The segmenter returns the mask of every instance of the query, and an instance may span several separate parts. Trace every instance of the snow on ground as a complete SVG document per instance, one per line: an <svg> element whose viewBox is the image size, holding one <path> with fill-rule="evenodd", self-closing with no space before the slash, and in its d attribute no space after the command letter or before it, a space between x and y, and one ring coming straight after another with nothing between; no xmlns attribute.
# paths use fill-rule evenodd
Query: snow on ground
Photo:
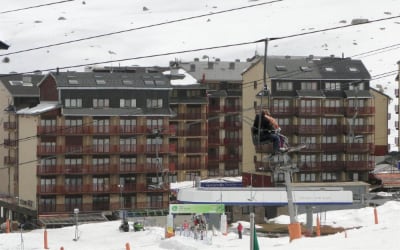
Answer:
<svg viewBox="0 0 400 250"><path fill-rule="evenodd" d="M171 238L165 238L164 229L160 227L147 227L145 231L135 232L119 232L120 221L112 221L92 224L83 224L78 226L80 237L78 241L74 241L76 227L74 226L57 229L47 229L48 239L48 245L50 249L59 249L63 246L65 250L125 250L127 242L131 249L144 249L148 250L165 249L188 250L209 250L226 249L239 250L250 249L250 237L246 233L240 241L235 231L236 223L232 223L228 235L223 235L218 232L209 232L206 240L196 240L192 238L178 235ZM287 236L276 238L269 238L258 236L258 241L261 249L267 249L288 250L292 249L301 250L315 250L319 249L330 250L351 250L355 249L370 250L375 250L379 249L392 250L398 249L397 239L399 232L398 226L400 222L400 201L390 201L381 206L377 207L378 219L379 223L375 225L374 216L374 208L370 207L358 209L331 211L327 212L321 221L322 225L329 225L348 228L345 233L338 233L333 235L298 239L291 242ZM43 249L44 228L27 232L16 232L8 234L0 234L0 250L14 250L18 249L31 250ZM278 223L288 223L288 216L280 216L271 221ZM248 221L241 221L245 228L250 226ZM299 222L305 221L304 215L299 215Z"/></svg>

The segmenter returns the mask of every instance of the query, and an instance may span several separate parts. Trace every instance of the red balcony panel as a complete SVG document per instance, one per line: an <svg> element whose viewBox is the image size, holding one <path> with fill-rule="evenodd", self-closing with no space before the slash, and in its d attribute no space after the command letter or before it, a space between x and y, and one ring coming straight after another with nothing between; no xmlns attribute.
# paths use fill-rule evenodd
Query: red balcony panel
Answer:
<svg viewBox="0 0 400 250"><path fill-rule="evenodd" d="M350 144L346 144L346 148L345 148L347 152L373 152L373 144L371 143L348 143Z"/></svg>
<svg viewBox="0 0 400 250"><path fill-rule="evenodd" d="M136 153L137 151L137 145L133 144L128 144L124 145L120 145L118 146L119 150L116 151L122 153Z"/></svg>
<svg viewBox="0 0 400 250"><path fill-rule="evenodd" d="M356 125L352 127L354 128L353 129L354 133L374 133L375 131L375 126L373 125Z"/></svg>
<svg viewBox="0 0 400 250"><path fill-rule="evenodd" d="M321 145L321 149L326 152L343 152L345 147L345 144L341 143L322 143Z"/></svg>
<svg viewBox="0 0 400 250"><path fill-rule="evenodd" d="M322 151L322 145L318 143L309 143L311 144L307 144L306 148L302 149L302 152L318 152Z"/></svg>
<svg viewBox="0 0 400 250"><path fill-rule="evenodd" d="M346 165L346 170L349 171L366 171L373 170L374 168L374 162L372 161L348 161L344 164Z"/></svg>
<svg viewBox="0 0 400 250"><path fill-rule="evenodd" d="M237 162L241 161L241 157L238 155L234 155L226 154L228 155L224 155L223 158L224 161L239 161Z"/></svg>
<svg viewBox="0 0 400 250"><path fill-rule="evenodd" d="M171 162L170 164L169 162L169 166L168 169L169 167L169 172L175 172L176 171L176 167L175 163Z"/></svg>
<svg viewBox="0 0 400 250"><path fill-rule="evenodd" d="M110 126L107 125L103 126L97 126L95 125L91 128L93 129L93 133L96 134L109 134L110 132Z"/></svg>
<svg viewBox="0 0 400 250"><path fill-rule="evenodd" d="M82 193L83 190L83 186L81 185L64 185L64 192L69 194L78 193Z"/></svg>
<svg viewBox="0 0 400 250"><path fill-rule="evenodd" d="M220 105L209 105L209 112L221 112L221 110L222 110Z"/></svg>
<svg viewBox="0 0 400 250"><path fill-rule="evenodd" d="M299 163L299 168L301 172L306 172L321 171L321 163L319 162L303 162Z"/></svg>
<svg viewBox="0 0 400 250"><path fill-rule="evenodd" d="M333 135L342 134L344 131L344 127L341 125L322 125L322 133L325 134Z"/></svg>
<svg viewBox="0 0 400 250"><path fill-rule="evenodd" d="M59 165L39 165L37 168L37 174L39 175L62 174L63 172L63 166Z"/></svg>
<svg viewBox="0 0 400 250"><path fill-rule="evenodd" d="M322 132L322 127L319 125L299 125L298 128L298 133L301 134L321 134Z"/></svg>
<svg viewBox="0 0 400 250"><path fill-rule="evenodd" d="M39 155L48 154L52 154L61 153L62 151L62 147L60 146L56 146L38 145L37 148L37 154Z"/></svg>
<svg viewBox="0 0 400 250"><path fill-rule="evenodd" d="M271 106L270 111L272 115L272 116L276 117L285 116L291 116L295 114L296 108L292 107L286 107L280 106L278 107L272 107Z"/></svg>
<svg viewBox="0 0 400 250"><path fill-rule="evenodd" d="M357 110L357 115L370 115L375 114L375 107L357 107L357 109L354 107L348 107L344 110L346 111L346 116L354 116L354 115Z"/></svg>
<svg viewBox="0 0 400 250"><path fill-rule="evenodd" d="M322 108L318 107L298 107L297 114L300 116L321 116L322 112Z"/></svg>
<svg viewBox="0 0 400 250"><path fill-rule="evenodd" d="M324 161L322 162L321 163L321 171L327 172L330 171L341 171L345 169L345 162L343 161Z"/></svg>
<svg viewBox="0 0 400 250"><path fill-rule="evenodd" d="M345 108L343 107L323 107L322 109L324 114L337 115L344 115Z"/></svg>
<svg viewBox="0 0 400 250"><path fill-rule="evenodd" d="M57 134L58 128L57 126L39 126L38 125L37 130L38 135L52 135Z"/></svg>
<svg viewBox="0 0 400 250"><path fill-rule="evenodd" d="M224 138L224 144L241 144L242 140L239 138Z"/></svg>
<svg viewBox="0 0 400 250"><path fill-rule="evenodd" d="M73 154L82 154L84 151L84 149L82 145L68 145L65 147L65 151L62 153Z"/></svg>
<svg viewBox="0 0 400 250"><path fill-rule="evenodd" d="M223 109L224 109L224 112L237 112L241 111L241 106L239 105L231 106L225 105Z"/></svg>
<svg viewBox="0 0 400 250"><path fill-rule="evenodd" d="M37 193L42 194L55 194L56 192L56 185L37 185Z"/></svg>
<svg viewBox="0 0 400 250"><path fill-rule="evenodd" d="M73 135L82 135L84 133L84 129L83 126L58 126L57 128L57 132L58 134Z"/></svg>

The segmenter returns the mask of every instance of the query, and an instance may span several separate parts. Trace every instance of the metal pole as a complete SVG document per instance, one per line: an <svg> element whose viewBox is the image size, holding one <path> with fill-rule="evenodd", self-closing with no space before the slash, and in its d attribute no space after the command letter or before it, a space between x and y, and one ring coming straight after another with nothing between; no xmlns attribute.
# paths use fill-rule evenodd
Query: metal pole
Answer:
<svg viewBox="0 0 400 250"><path fill-rule="evenodd" d="M264 60L263 64L264 63L263 82L263 86L261 91L261 95L259 115L258 134L258 144L260 144L261 132L261 118L263 106L263 99L265 90L267 85L266 84L267 63L267 53L268 43L269 39L267 37L264 41L265 43Z"/></svg>
<svg viewBox="0 0 400 250"><path fill-rule="evenodd" d="M291 172L287 170L287 171L284 172L285 177L285 181L287 193L288 205L288 210L290 218L290 223L292 224L297 222L295 218L295 211L293 202L293 198L291 180Z"/></svg>
<svg viewBox="0 0 400 250"><path fill-rule="evenodd" d="M254 220L254 216L255 217L254 213L250 213L250 250L254 250L254 232L255 234L254 229L255 227L254 222L255 224Z"/></svg>

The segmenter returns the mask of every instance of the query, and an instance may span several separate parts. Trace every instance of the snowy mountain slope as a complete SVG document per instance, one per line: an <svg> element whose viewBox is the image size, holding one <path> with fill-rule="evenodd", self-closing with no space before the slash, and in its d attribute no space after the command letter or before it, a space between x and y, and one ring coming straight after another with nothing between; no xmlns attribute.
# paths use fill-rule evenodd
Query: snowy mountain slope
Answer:
<svg viewBox="0 0 400 250"><path fill-rule="evenodd" d="M102 0L78 0L69 2L7 13L0 13L0 39L11 45L8 51L0 51L0 73L25 72L88 64L188 50L255 41L265 38L275 38L351 24L352 19L359 18L373 19L392 18L389 20L271 41L268 48L268 55L327 56L331 55L351 57L362 60L373 76L398 69L396 62L400 60L399 45L393 50L357 57L356 55L400 43L398 36L400 29L400 18L393 18L400 14L400 0L363 1L359 0L292 0L272 1L268 4L261 4L269 1L245 0L198 0L194 1L180 0L169 1L161 0L110 1ZM186 61L206 55L211 59L232 60L239 59L243 61L257 53L264 54L263 42L238 46L194 52L107 63L105 65L119 65L166 66L170 60L178 59ZM3 0L4 11L53 2L49 0ZM393 98L396 87L393 74L387 77L372 81L372 87L382 86L386 94ZM145 28L141 27L243 7L250 5L258 6L162 25ZM78 42L67 42L78 39L126 30L135 30ZM29 49L64 42L68 44L35 50ZM390 126L393 137L395 133L393 116ZM398 102L394 100L389 110L394 114L394 106ZM68 70L82 70L82 67L73 67ZM394 137L389 139L394 149ZM31 50L26 52L13 54L22 50Z"/></svg>

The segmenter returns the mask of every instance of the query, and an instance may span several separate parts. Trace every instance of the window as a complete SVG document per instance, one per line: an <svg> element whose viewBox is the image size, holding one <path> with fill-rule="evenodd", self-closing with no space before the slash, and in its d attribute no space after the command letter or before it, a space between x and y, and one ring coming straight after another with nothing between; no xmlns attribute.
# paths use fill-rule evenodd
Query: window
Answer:
<svg viewBox="0 0 400 250"><path fill-rule="evenodd" d="M71 99L67 98L66 100L65 98L65 107L70 108L81 108L82 106L82 99L79 98L75 99Z"/></svg>
<svg viewBox="0 0 400 250"><path fill-rule="evenodd" d="M348 66L348 70L351 72L356 72L354 73L359 72L359 69L358 68L354 66L350 66L349 68Z"/></svg>
<svg viewBox="0 0 400 250"><path fill-rule="evenodd" d="M126 85L133 85L133 80L124 79L123 81L122 79L123 84Z"/></svg>
<svg viewBox="0 0 400 250"><path fill-rule="evenodd" d="M331 162L336 161L338 160L338 156L335 154L322 154L321 157L321 161L326 162Z"/></svg>
<svg viewBox="0 0 400 250"><path fill-rule="evenodd" d="M65 207L66 211L72 211L76 208L82 209L82 197L80 196L65 196Z"/></svg>
<svg viewBox="0 0 400 250"><path fill-rule="evenodd" d="M163 119L147 119L146 123L147 127L153 129L153 128L157 129L161 129L163 126Z"/></svg>
<svg viewBox="0 0 400 250"><path fill-rule="evenodd" d="M82 190L83 180L82 182L82 177L66 177L64 187L66 192L81 192Z"/></svg>
<svg viewBox="0 0 400 250"><path fill-rule="evenodd" d="M352 83L351 81L349 88L349 90L364 90L365 88L365 84L362 82L354 82Z"/></svg>
<svg viewBox="0 0 400 250"><path fill-rule="evenodd" d="M290 119L288 118L278 118L276 119L279 125L282 126L287 125L291 125Z"/></svg>
<svg viewBox="0 0 400 250"><path fill-rule="evenodd" d="M166 84L164 80L164 79L161 78L161 76L155 76L153 77L156 85L165 85Z"/></svg>
<svg viewBox="0 0 400 250"><path fill-rule="evenodd" d="M322 118L322 125L326 126L331 125L337 125L338 123L338 119L336 118Z"/></svg>
<svg viewBox="0 0 400 250"><path fill-rule="evenodd" d="M301 90L317 90L317 82L301 82Z"/></svg>
<svg viewBox="0 0 400 250"><path fill-rule="evenodd" d="M310 137L300 136L300 143L303 144L315 144L316 142L316 137L312 136Z"/></svg>
<svg viewBox="0 0 400 250"><path fill-rule="evenodd" d="M300 174L300 181L303 182L315 182L316 178L316 177L315 173L304 173Z"/></svg>
<svg viewBox="0 0 400 250"><path fill-rule="evenodd" d="M120 99L120 107L123 108L132 108L136 107L136 99Z"/></svg>
<svg viewBox="0 0 400 250"><path fill-rule="evenodd" d="M290 110L290 101L286 99L274 99L273 102L273 110L278 113L283 113Z"/></svg>
<svg viewBox="0 0 400 250"><path fill-rule="evenodd" d="M201 96L200 90L188 90L187 93L187 97L197 97Z"/></svg>
<svg viewBox="0 0 400 250"><path fill-rule="evenodd" d="M163 206L163 195L161 194L149 194L147 197L147 202L148 202L147 206L151 208L162 208Z"/></svg>
<svg viewBox="0 0 400 250"><path fill-rule="evenodd" d="M39 206L41 211L44 212L55 212L56 210L56 198L54 197L41 197L39 201Z"/></svg>
<svg viewBox="0 0 400 250"><path fill-rule="evenodd" d="M287 69L285 65L275 65L275 69L278 71L287 71Z"/></svg>
<svg viewBox="0 0 400 250"><path fill-rule="evenodd" d="M322 181L336 181L337 179L337 175L336 173L328 172L322 172L322 177L321 175Z"/></svg>
<svg viewBox="0 0 400 250"><path fill-rule="evenodd" d="M79 84L78 80L76 79L68 79L68 84L75 85Z"/></svg>
<svg viewBox="0 0 400 250"><path fill-rule="evenodd" d="M105 85L106 83L107 82L103 79L96 79L96 84L101 85Z"/></svg>
<svg viewBox="0 0 400 250"><path fill-rule="evenodd" d="M279 91L288 91L293 90L293 83L291 82L276 82L276 90Z"/></svg>
<svg viewBox="0 0 400 250"><path fill-rule="evenodd" d="M307 126L313 125L317 125L317 119L315 118L301 118L300 121L300 125Z"/></svg>
<svg viewBox="0 0 400 250"><path fill-rule="evenodd" d="M312 68L308 66L300 66L300 70L304 72L311 72L312 70Z"/></svg>
<svg viewBox="0 0 400 250"><path fill-rule="evenodd" d="M154 81L151 76L143 76L143 80L145 85L154 85Z"/></svg>
<svg viewBox="0 0 400 250"><path fill-rule="evenodd" d="M337 143L338 141L338 140L337 136L322 136L322 143Z"/></svg>
<svg viewBox="0 0 400 250"><path fill-rule="evenodd" d="M325 69L324 70L327 72L335 72L335 69L331 66L327 66L323 68Z"/></svg>
<svg viewBox="0 0 400 250"><path fill-rule="evenodd" d="M348 106L351 107L364 107L366 105L366 101L362 99L349 99L348 102Z"/></svg>
<svg viewBox="0 0 400 250"><path fill-rule="evenodd" d="M94 152L102 153L107 152L109 152L109 143L110 139L108 138L93 138L93 148Z"/></svg>
<svg viewBox="0 0 400 250"><path fill-rule="evenodd" d="M136 158L134 157L121 157L119 161L120 162L119 167L120 171L127 172L131 172L135 171L136 165Z"/></svg>
<svg viewBox="0 0 400 250"><path fill-rule="evenodd" d="M66 119L65 121L65 125L69 127L80 126L84 125L83 124L83 123L82 119Z"/></svg>
<svg viewBox="0 0 400 250"><path fill-rule="evenodd" d="M146 108L162 108L163 106L163 100L161 98L157 98L155 99L146 99Z"/></svg>
<svg viewBox="0 0 400 250"><path fill-rule="evenodd" d="M109 190L109 186L110 182L109 181L109 177L93 177L93 191L107 191Z"/></svg>
<svg viewBox="0 0 400 250"><path fill-rule="evenodd" d="M329 91L336 90L341 90L341 83L339 82L325 82L325 90L327 91L331 90Z"/></svg>
<svg viewBox="0 0 400 250"><path fill-rule="evenodd" d="M81 167L82 165L82 158L65 158L64 160L64 164L67 166L77 166Z"/></svg>
<svg viewBox="0 0 400 250"><path fill-rule="evenodd" d="M109 210L110 199L108 195L93 195L93 210Z"/></svg>
<svg viewBox="0 0 400 250"><path fill-rule="evenodd" d="M103 99L93 99L93 108L108 108L109 106L109 99L105 98Z"/></svg>
<svg viewBox="0 0 400 250"><path fill-rule="evenodd" d="M253 89L257 89L257 81L254 81L253 84Z"/></svg>
<svg viewBox="0 0 400 250"><path fill-rule="evenodd" d="M93 125L94 133L108 133L109 131L110 125L109 127L110 122L109 119L94 119L93 121Z"/></svg>
<svg viewBox="0 0 400 250"><path fill-rule="evenodd" d="M45 177L47 178L41 178L40 181L41 188L40 186L40 191L44 193L47 192L55 192L56 186L56 179L52 177Z"/></svg>
<svg viewBox="0 0 400 250"><path fill-rule="evenodd" d="M340 102L340 100L328 99L327 98L324 102L324 106L328 108L336 108L341 107Z"/></svg>

